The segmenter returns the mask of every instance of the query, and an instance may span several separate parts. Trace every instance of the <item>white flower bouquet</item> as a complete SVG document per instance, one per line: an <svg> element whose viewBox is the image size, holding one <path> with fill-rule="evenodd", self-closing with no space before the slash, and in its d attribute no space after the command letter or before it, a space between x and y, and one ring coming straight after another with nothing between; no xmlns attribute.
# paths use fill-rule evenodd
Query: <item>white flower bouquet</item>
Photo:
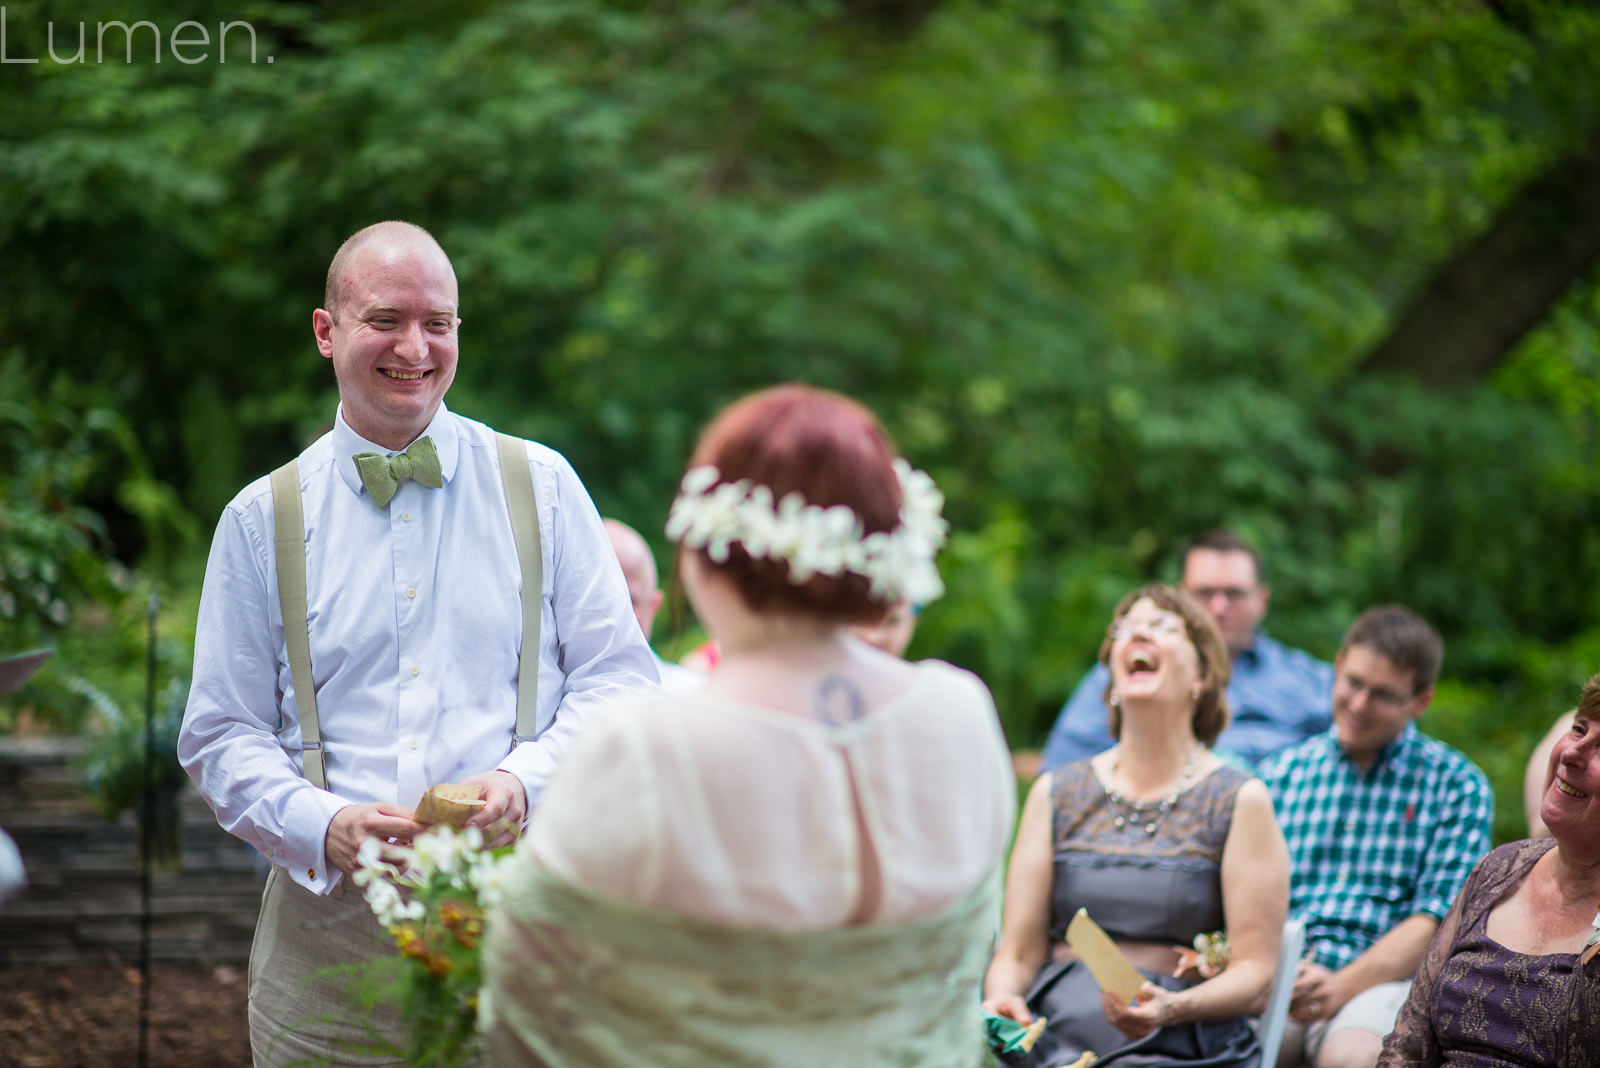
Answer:
<svg viewBox="0 0 1600 1068"><path fill-rule="evenodd" d="M418 836L410 846L391 845L372 838L362 844L353 880L399 949L397 990L405 1032L404 1054L410 1064L453 1068L466 1062L476 1051L481 942L485 910L499 898L502 866L514 847L485 851L483 833L474 826L459 831L441 824Z"/></svg>

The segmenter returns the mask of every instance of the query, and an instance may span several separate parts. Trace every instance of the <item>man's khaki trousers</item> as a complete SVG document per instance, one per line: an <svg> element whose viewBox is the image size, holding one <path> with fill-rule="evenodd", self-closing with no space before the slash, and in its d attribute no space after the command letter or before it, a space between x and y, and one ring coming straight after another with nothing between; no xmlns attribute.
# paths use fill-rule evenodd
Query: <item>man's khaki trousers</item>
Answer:
<svg viewBox="0 0 1600 1068"><path fill-rule="evenodd" d="M396 952L393 940L377 921L359 890L343 879L331 895L319 896L296 884L283 869L274 865L268 877L251 951L248 987L251 1043L255 1068L286 1068L297 1065L403 1066L398 1008L390 1001L370 1010L362 1005L359 970L347 967Z"/></svg>

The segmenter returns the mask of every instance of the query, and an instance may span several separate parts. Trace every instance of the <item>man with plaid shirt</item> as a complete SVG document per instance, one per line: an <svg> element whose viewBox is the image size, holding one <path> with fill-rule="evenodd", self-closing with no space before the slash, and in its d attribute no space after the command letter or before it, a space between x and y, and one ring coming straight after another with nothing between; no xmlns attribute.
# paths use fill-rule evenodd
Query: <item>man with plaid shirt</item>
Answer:
<svg viewBox="0 0 1600 1068"><path fill-rule="evenodd" d="M1269 758L1261 769L1292 856L1290 915L1306 924L1307 951L1294 985L1280 1066L1308 1062L1316 1068L1372 1068L1409 989L1410 979L1434 933L1473 866L1489 848L1493 797L1484 774L1458 751L1420 733L1415 724L1432 699L1443 647L1431 625L1402 606L1383 606L1365 611L1348 629L1335 662L1332 730Z"/></svg>

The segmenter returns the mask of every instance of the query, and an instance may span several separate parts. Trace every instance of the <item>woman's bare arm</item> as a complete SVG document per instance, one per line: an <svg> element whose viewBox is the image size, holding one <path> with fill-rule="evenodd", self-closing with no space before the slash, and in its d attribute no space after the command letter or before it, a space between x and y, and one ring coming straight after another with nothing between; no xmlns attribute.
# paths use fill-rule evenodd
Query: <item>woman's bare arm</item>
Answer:
<svg viewBox="0 0 1600 1068"><path fill-rule="evenodd" d="M1048 928L1053 877L1053 843L1051 839L1051 776L1048 772L1035 781L1026 801L1013 848L1008 872L1001 938L984 983L984 1008L989 1012L1029 1024L1032 1018L1022 998L1050 952Z"/></svg>

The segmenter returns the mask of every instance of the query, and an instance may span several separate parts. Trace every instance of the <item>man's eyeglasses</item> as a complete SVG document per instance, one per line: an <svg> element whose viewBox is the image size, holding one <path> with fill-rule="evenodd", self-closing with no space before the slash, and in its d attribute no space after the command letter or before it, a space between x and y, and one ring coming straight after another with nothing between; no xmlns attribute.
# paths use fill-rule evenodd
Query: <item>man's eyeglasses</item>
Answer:
<svg viewBox="0 0 1600 1068"><path fill-rule="evenodd" d="M1255 588L1235 587L1185 587L1186 592L1203 604L1207 604L1219 596L1223 597L1231 604L1237 604L1251 596L1256 592Z"/></svg>
<svg viewBox="0 0 1600 1068"><path fill-rule="evenodd" d="M1415 692L1408 694L1382 687L1370 686L1358 677L1344 673L1338 675L1338 684L1352 696L1359 696L1365 692L1368 702L1393 710L1398 709L1416 696Z"/></svg>
<svg viewBox="0 0 1600 1068"><path fill-rule="evenodd" d="M1184 621L1175 616L1158 616L1150 618L1134 619L1122 618L1113 623L1109 632L1113 640L1125 639L1141 632L1150 636L1171 636L1181 634L1185 631Z"/></svg>

